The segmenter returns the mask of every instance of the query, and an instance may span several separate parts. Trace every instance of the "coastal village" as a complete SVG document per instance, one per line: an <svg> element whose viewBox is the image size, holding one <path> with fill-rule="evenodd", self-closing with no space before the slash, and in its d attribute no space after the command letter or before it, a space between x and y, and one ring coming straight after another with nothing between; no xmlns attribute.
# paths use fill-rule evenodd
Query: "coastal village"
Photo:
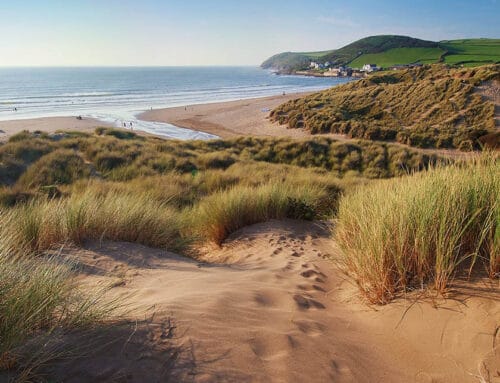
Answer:
<svg viewBox="0 0 500 383"><path fill-rule="evenodd" d="M333 64L328 61L321 63L311 61L308 68L304 70L298 70L293 74L300 75L322 77L352 77L361 78L365 77L370 73L382 70L399 70L409 68L423 66L419 63L393 65L387 68L383 68L371 63L365 64L360 68L353 68L346 66L338 66Z"/></svg>

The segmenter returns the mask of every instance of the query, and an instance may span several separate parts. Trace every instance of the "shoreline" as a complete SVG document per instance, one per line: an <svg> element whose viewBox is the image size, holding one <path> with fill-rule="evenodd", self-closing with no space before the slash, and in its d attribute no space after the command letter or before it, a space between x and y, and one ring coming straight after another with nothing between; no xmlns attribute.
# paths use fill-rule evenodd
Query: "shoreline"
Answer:
<svg viewBox="0 0 500 383"><path fill-rule="evenodd" d="M177 128L215 135L222 139L240 136L256 136L301 138L311 136L308 132L298 129L288 129L284 126L272 122L268 119L269 113L272 109L287 101L305 96L314 92L299 92L283 95L278 95L229 101L213 102L183 106L169 107L144 111L135 115L136 120L152 123L163 123L173 125ZM74 116L60 116L56 117L43 117L0 121L0 141L5 141L11 136L25 130L53 133L62 130L74 130L84 132L93 132L96 127L111 127L119 129L124 129L110 122L88 117L79 120ZM146 131L136 127L133 131L141 135L156 136L167 139L172 137L161 134L160 128L157 134L152 131Z"/></svg>
<svg viewBox="0 0 500 383"><path fill-rule="evenodd" d="M240 136L250 136L285 137L299 138L310 136L308 132L298 129L288 129L284 126L272 122L268 119L269 113L272 109L287 101L305 96L315 92L300 92L288 94L221 102L198 104L185 106L171 107L151 110L135 115L138 119L146 121L167 123L179 127L208 133L216 135L223 139Z"/></svg>

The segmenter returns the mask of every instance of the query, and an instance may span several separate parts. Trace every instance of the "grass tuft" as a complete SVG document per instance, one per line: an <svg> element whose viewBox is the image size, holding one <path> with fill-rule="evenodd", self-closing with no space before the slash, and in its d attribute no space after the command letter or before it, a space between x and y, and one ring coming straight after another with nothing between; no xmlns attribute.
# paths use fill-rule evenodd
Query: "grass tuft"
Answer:
<svg viewBox="0 0 500 383"><path fill-rule="evenodd" d="M473 160L447 167L437 167L428 171L401 178L378 182L344 197L341 201L335 235L343 251L343 265L355 278L361 290L370 302L385 304L394 298L398 292L430 284L438 293L443 293L457 273L464 268L470 273L479 260L485 265L489 276L494 277L500 270L500 200L500 168L497 156L489 153Z"/></svg>

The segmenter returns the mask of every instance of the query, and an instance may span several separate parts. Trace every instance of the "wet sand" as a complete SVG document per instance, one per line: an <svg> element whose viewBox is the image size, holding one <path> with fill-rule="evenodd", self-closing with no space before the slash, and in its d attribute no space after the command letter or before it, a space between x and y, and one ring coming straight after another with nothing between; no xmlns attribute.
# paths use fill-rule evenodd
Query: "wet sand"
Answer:
<svg viewBox="0 0 500 383"><path fill-rule="evenodd" d="M203 104L152 110L141 114L137 117L143 120L169 123L181 127L206 132L225 138L247 135L260 136L276 136L297 138L311 136L308 132L298 129L290 129L271 122L268 118L270 111L286 101L302 97L311 93L295 93L291 94L225 102Z"/></svg>

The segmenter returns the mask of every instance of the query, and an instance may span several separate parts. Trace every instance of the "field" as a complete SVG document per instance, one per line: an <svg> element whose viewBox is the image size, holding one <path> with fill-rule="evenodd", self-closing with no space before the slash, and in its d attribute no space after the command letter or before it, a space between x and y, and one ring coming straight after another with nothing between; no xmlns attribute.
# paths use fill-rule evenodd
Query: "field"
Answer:
<svg viewBox="0 0 500 383"><path fill-rule="evenodd" d="M374 140L396 141L411 146L433 148L454 148L466 151L481 149L485 143L498 141L494 120L495 108L493 103L484 99L475 91L475 87L485 81L500 78L499 66L484 66L478 69L455 69L440 65L429 65L420 68L376 73L365 79L336 87L285 103L271 112L271 119L292 128L303 128L313 134L330 132L344 134L350 137Z"/></svg>
<svg viewBox="0 0 500 383"><path fill-rule="evenodd" d="M500 62L500 39L466 39L462 40L458 40L444 41L440 42L441 46L449 52L444 57L444 62L452 65L462 64L465 66L475 66Z"/></svg>
<svg viewBox="0 0 500 383"><path fill-rule="evenodd" d="M420 63L425 64L438 62L445 51L440 48L393 48L382 53L368 54L364 54L351 62L348 65L353 68L360 68L365 64L376 63L378 67L386 68L397 64Z"/></svg>

